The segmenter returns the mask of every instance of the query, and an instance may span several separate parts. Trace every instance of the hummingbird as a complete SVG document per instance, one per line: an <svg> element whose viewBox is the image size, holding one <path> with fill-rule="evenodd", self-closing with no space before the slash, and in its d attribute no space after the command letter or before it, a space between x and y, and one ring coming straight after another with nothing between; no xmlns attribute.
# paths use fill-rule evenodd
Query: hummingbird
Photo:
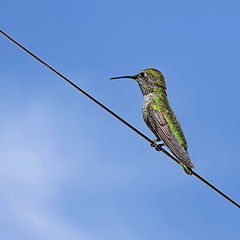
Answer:
<svg viewBox="0 0 240 240"><path fill-rule="evenodd" d="M156 137L152 142L151 146L160 152L164 145L167 146L174 156L175 156L186 173L190 175L193 174L191 170L194 166L188 152L188 147L187 142L182 129L179 122L176 117L169 103L167 95L167 91L165 79L163 73L156 69L152 68L148 68L135 75L128 76L114 77L110 79L119 79L126 78L135 80L138 84L142 93L144 98L142 106L142 110L143 118L146 124ZM164 143L158 144L156 143L161 141Z"/></svg>

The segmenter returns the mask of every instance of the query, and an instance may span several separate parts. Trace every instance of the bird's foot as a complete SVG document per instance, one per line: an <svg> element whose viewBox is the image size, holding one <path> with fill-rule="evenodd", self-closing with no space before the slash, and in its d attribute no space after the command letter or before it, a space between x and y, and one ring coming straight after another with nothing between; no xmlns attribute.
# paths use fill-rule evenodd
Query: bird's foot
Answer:
<svg viewBox="0 0 240 240"><path fill-rule="evenodd" d="M154 147L157 151L161 151L162 150L162 146L164 146L163 142L162 144L158 144L156 143L160 140L156 139L152 141L151 146L152 147Z"/></svg>

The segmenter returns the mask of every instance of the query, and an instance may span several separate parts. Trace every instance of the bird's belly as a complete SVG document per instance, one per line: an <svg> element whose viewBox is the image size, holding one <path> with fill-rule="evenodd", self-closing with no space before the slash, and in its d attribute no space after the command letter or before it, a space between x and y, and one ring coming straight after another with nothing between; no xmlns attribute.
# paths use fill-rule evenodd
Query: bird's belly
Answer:
<svg viewBox="0 0 240 240"><path fill-rule="evenodd" d="M146 124L148 125L148 118L147 120L148 114L148 110L147 110L149 103L150 103L152 102L154 97L152 93L149 94L144 96L144 102L143 100L142 110L143 118Z"/></svg>
<svg viewBox="0 0 240 240"><path fill-rule="evenodd" d="M158 139L159 139L159 137L151 125L148 120L148 106L153 100L155 96L153 93L151 93L149 94L145 96L144 95L144 99L142 107L142 112L144 121L149 128Z"/></svg>
<svg viewBox="0 0 240 240"><path fill-rule="evenodd" d="M142 110L143 118L146 124L147 124L147 114L148 116L147 109L147 105L143 103L142 108Z"/></svg>

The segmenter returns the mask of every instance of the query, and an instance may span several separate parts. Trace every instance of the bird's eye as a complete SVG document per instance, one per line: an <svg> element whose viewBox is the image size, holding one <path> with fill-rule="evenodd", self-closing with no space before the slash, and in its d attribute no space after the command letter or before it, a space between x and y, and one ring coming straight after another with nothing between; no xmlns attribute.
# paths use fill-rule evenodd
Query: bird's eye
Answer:
<svg viewBox="0 0 240 240"><path fill-rule="evenodd" d="M140 75L140 77L144 78L146 75L146 73L145 72L141 72Z"/></svg>

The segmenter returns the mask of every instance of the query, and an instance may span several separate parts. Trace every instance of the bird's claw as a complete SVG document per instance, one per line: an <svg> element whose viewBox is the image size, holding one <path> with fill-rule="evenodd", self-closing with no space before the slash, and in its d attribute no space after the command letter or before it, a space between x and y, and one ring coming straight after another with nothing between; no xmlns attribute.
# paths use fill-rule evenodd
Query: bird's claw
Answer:
<svg viewBox="0 0 240 240"><path fill-rule="evenodd" d="M151 146L152 147L154 147L157 151L161 151L162 150L162 146L164 146L163 142L162 144L157 144L158 140L156 139L152 141Z"/></svg>
<svg viewBox="0 0 240 240"><path fill-rule="evenodd" d="M162 146L164 146L164 144L156 144L156 146L154 146L157 151L161 151L162 150Z"/></svg>

